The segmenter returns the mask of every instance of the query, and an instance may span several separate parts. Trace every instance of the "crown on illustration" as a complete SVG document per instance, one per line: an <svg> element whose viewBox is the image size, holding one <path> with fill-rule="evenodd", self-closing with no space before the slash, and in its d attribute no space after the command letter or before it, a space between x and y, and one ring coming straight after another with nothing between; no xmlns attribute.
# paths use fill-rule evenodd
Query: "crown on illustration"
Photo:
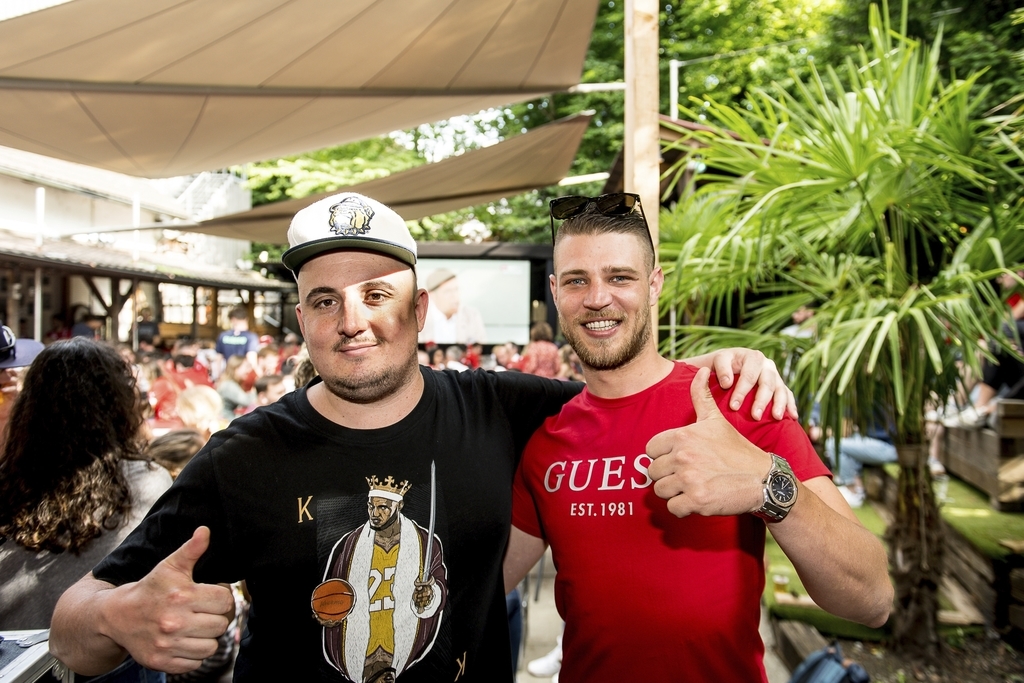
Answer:
<svg viewBox="0 0 1024 683"><path fill-rule="evenodd" d="M406 479L396 484L393 477L388 475L382 483L375 474L373 477L365 477L370 489L369 495L379 497L387 498L393 500L402 500L407 492L410 490L412 486Z"/></svg>

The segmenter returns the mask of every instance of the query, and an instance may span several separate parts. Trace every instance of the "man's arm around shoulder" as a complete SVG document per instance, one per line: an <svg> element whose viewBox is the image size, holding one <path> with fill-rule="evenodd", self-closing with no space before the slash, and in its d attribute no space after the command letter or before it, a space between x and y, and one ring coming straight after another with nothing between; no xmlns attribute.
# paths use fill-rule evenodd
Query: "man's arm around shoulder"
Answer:
<svg viewBox="0 0 1024 683"><path fill-rule="evenodd" d="M67 590L57 603L51 625L50 652L76 673L95 675L114 669L129 653L142 665L154 670L181 673L197 668L203 659L213 654L217 647L216 638L226 631L235 604L230 590L222 586L196 583L192 580L192 570L209 545L210 531L201 526L187 542L157 565L140 581L117 586L97 579L90 573Z"/></svg>

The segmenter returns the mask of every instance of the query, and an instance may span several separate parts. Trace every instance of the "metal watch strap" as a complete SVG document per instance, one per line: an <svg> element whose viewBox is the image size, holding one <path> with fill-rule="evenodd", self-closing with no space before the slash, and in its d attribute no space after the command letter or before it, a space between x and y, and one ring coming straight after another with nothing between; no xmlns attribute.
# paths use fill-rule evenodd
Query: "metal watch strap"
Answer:
<svg viewBox="0 0 1024 683"><path fill-rule="evenodd" d="M762 482L763 504L754 514L769 523L776 523L782 521L788 514L797 498L796 478L791 468L785 459L773 453L768 453L772 458L772 465ZM794 485L794 494L788 504L782 505L778 504L774 501L769 489L773 475L787 477Z"/></svg>

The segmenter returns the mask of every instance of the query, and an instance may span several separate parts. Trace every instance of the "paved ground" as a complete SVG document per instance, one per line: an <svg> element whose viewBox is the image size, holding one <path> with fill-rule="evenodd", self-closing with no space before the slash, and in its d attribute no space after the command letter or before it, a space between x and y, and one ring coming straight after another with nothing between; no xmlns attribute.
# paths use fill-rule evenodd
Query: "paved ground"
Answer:
<svg viewBox="0 0 1024 683"><path fill-rule="evenodd" d="M544 656L554 647L561 630L561 621L554 606L553 589L553 581L554 575L549 553L545 558L543 579L540 587L539 596L535 599L537 568L532 571L527 619L525 653L520 662L517 677L518 683L547 683L551 678L538 678L531 675L526 671L526 663L533 659ZM765 662L769 683L785 683L789 680L790 672L774 653L774 639L768 623L766 612L762 612L761 633L766 645L766 655Z"/></svg>

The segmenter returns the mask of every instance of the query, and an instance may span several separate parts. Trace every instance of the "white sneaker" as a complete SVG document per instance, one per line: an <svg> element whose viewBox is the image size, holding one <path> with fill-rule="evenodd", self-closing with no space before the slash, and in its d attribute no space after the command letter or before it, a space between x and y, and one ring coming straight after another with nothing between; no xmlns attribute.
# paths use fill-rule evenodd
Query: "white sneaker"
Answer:
<svg viewBox="0 0 1024 683"><path fill-rule="evenodd" d="M837 488L851 507L855 509L862 507L865 499L865 494L863 489L854 489L845 485L840 485Z"/></svg>
<svg viewBox="0 0 1024 683"><path fill-rule="evenodd" d="M980 412L973 406L969 406L960 412L942 420L942 424L947 427L970 429L976 429L981 428L987 425L989 417L988 411Z"/></svg>
<svg viewBox="0 0 1024 683"><path fill-rule="evenodd" d="M554 649L544 656L533 660L527 663L527 671L532 675L536 677L551 677L556 675L560 671L562 655L562 650L560 645L556 645Z"/></svg>

